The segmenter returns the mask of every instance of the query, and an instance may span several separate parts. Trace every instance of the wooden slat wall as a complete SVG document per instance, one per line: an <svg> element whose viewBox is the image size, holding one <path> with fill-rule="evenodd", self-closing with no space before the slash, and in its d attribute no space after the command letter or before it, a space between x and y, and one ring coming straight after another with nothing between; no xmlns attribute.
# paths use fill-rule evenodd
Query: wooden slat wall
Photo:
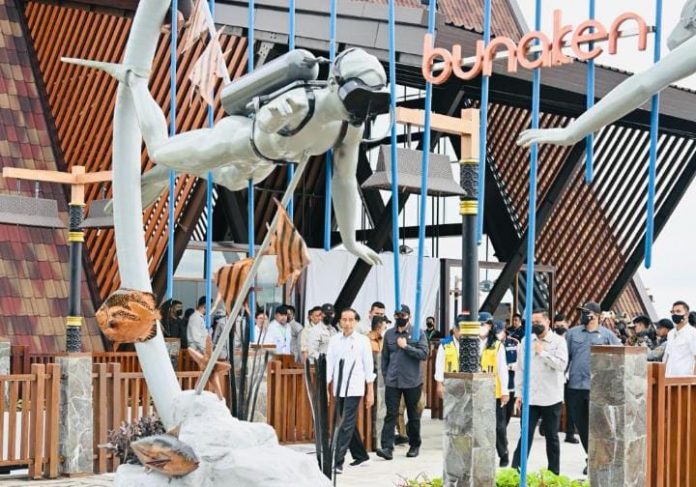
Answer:
<svg viewBox="0 0 696 487"><path fill-rule="evenodd" d="M59 62L62 55L117 63L121 59L131 22L129 18L34 1L28 1L26 8L26 15L46 87L49 103L55 120L60 146L68 165L77 164L86 165L88 172L111 169L112 122L117 82L104 73ZM189 102L190 83L188 77L195 61L203 50L203 44L185 53L178 52L177 85L177 124L178 132L204 127L207 120L207 108L196 96ZM113 229L94 230L87 230L86 242L102 300L120 285L116 262ZM151 275L162 261L166 250L168 199L166 191L160 200L144 213L143 220ZM170 35L163 31L153 65L150 87L155 99L168 117L170 100L169 47ZM243 74L246 68L246 39L222 34L221 41L229 71L234 79ZM181 176L177 179L175 216L178 221L186 210L186 203L198 185L197 179L189 176ZM86 194L88 202L100 198L101 188L92 184ZM144 151L142 162L143 171L152 166ZM223 117L221 106L216 102L216 119ZM106 185L107 195L110 195L110 185Z"/></svg>

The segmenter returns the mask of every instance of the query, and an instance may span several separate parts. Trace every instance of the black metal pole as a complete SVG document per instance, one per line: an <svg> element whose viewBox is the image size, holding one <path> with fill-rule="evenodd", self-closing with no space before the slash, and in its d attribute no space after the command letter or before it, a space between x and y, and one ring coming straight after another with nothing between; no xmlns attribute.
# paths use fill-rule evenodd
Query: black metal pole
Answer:
<svg viewBox="0 0 696 487"><path fill-rule="evenodd" d="M480 325L478 321L478 279L479 275L478 260L478 247L476 237L477 227L478 161L474 159L467 159L460 162L461 170L461 185L465 192L465 196L460 200L460 213L462 217L462 295L461 316L464 318L458 321L458 325L461 332L460 341L460 372L477 373L480 367L479 350L479 331Z"/></svg>
<svg viewBox="0 0 696 487"><path fill-rule="evenodd" d="M81 314L80 300L81 302L80 284L82 271L81 269L82 245L84 241L84 233L81 228L83 216L83 205L75 204L69 204L69 233L68 240L70 244L70 273L69 306L67 319L66 340L66 348L67 352L81 352L81 339L80 332L83 320Z"/></svg>

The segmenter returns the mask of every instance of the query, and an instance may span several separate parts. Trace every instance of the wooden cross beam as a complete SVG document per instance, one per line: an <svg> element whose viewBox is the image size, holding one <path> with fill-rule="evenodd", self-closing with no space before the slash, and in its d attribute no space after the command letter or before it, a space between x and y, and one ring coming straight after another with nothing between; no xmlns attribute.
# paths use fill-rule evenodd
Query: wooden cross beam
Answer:
<svg viewBox="0 0 696 487"><path fill-rule="evenodd" d="M431 129L437 132L461 136L461 156L462 160L467 160L478 159L479 155L479 109L462 109L460 118L443 115L435 113L431 113ZM424 122L425 114L424 110L401 107L397 107L396 116L396 122L398 123L420 127L424 127Z"/></svg>
<svg viewBox="0 0 696 487"><path fill-rule="evenodd" d="M37 170L20 168L8 167L3 168L2 177L8 178L64 184L69 184L71 187L71 196L70 205L85 206L85 185L103 182L108 182L112 180L112 171L105 171L90 173L86 173L85 167L76 165L72 167L70 172L66 172L46 170Z"/></svg>

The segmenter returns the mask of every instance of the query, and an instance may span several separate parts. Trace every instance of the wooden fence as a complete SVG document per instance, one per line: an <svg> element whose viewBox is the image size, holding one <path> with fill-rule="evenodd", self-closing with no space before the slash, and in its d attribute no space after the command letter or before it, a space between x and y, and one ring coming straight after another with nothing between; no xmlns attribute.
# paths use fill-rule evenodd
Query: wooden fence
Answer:
<svg viewBox="0 0 696 487"><path fill-rule="evenodd" d="M60 387L60 367L55 364L35 364L31 366L30 373L0 376L0 467L27 467L31 478L56 478L58 474L59 457L58 446Z"/></svg>
<svg viewBox="0 0 696 487"><path fill-rule="evenodd" d="M314 441L314 433L312 413L304 380L304 369L297 367L284 367L283 361L275 360L269 363L268 380L267 384L268 412L267 416L269 424L273 426L281 443L305 443ZM366 408L364 402L360 402L358 418L358 428L367 450L374 450L372 431L373 425L372 408ZM333 412L333 401L330 407ZM330 414L331 419L334 414Z"/></svg>
<svg viewBox="0 0 696 487"><path fill-rule="evenodd" d="M429 355L424 368L425 372L424 383L424 392L426 400L426 408L431 410L431 419L443 419L443 401L437 394L436 382L434 377L437 349L439 345L439 342L434 342L431 345Z"/></svg>
<svg viewBox="0 0 696 487"><path fill-rule="evenodd" d="M119 460L112 455L110 451L97 446L108 442L108 431L118 428L124 422L133 422L144 416L155 414L155 409L144 376L141 372L123 372L119 363L95 363L93 367L92 379L93 383L93 396L94 428L93 438L95 450L94 459L94 473L105 473L115 471L119 464ZM176 373L179 382L183 390L194 389L201 371L185 371ZM228 380L223 380L223 393L226 399L229 395Z"/></svg>
<svg viewBox="0 0 696 487"><path fill-rule="evenodd" d="M647 410L648 432L647 485L654 487L690 487L696 484L696 376L686 377L665 377L665 363L650 363L648 367L648 406Z"/></svg>

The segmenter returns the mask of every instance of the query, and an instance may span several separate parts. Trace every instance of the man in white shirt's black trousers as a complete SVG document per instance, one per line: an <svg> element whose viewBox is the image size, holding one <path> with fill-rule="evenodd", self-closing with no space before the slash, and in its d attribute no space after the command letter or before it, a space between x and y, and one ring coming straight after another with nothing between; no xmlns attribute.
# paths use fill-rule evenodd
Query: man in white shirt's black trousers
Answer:
<svg viewBox="0 0 696 487"><path fill-rule="evenodd" d="M339 318L342 332L330 338L327 354L327 381L329 381L329 389L337 400L337 406L343 415L343 421L338 432L335 454L336 473L342 473L345 456L348 448L354 460L350 466L362 465L370 459L357 428L358 408L364 395L368 409L374 404L374 396L373 383L375 379L373 356L369 339L357 331L358 321L356 311L349 308L342 310ZM339 380L341 362L344 366L340 382Z"/></svg>

